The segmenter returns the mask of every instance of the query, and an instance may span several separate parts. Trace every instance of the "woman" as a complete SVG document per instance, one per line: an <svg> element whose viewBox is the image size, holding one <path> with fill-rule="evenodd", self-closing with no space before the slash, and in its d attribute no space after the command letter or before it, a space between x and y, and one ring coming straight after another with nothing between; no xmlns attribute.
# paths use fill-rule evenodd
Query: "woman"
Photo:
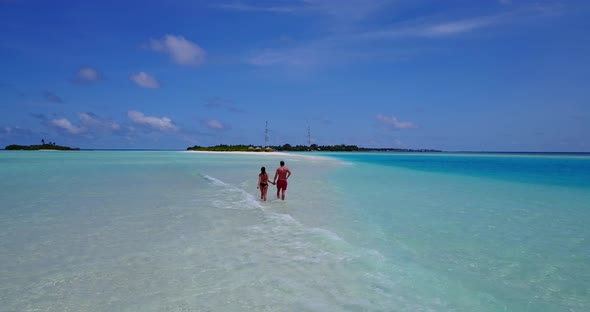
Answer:
<svg viewBox="0 0 590 312"><path fill-rule="evenodd" d="M268 175L266 172L265 167L261 167L261 172L259 175L259 179L257 188L260 189L261 193L261 199L264 201L268 200L267 199L268 183L273 183L269 181Z"/></svg>

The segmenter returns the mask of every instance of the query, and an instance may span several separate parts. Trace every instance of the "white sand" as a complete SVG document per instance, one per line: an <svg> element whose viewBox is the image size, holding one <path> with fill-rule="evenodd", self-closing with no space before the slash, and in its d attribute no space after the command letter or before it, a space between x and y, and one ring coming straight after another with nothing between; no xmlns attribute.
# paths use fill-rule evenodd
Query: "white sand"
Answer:
<svg viewBox="0 0 590 312"><path fill-rule="evenodd" d="M186 152L197 153L219 154L233 154L248 155L269 156L293 156L295 157L300 156L304 156L302 155L295 155L282 152L257 152L235 151L188 151Z"/></svg>
<svg viewBox="0 0 590 312"><path fill-rule="evenodd" d="M289 153L281 152L257 152L235 151L185 151L191 153L196 153L219 154L225 154L246 155L269 156L295 157L299 157L303 158L319 160L335 160L328 157L318 156L306 155Z"/></svg>

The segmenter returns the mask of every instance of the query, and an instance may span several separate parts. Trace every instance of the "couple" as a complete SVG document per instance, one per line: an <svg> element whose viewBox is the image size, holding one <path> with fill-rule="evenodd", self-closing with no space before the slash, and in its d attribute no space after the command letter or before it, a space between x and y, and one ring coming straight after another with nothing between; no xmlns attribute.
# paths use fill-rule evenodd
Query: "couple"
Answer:
<svg viewBox="0 0 590 312"><path fill-rule="evenodd" d="M266 172L265 167L262 167L259 176L258 188L260 189L261 193L261 200L266 201L267 199L268 183L272 184L277 186L277 198L280 198L279 194L282 189L282 200L286 199L285 198L285 192L287 188L287 179L291 176L291 172L285 165L284 161L280 161L280 167L276 171L273 181L271 183L269 180L268 174Z"/></svg>

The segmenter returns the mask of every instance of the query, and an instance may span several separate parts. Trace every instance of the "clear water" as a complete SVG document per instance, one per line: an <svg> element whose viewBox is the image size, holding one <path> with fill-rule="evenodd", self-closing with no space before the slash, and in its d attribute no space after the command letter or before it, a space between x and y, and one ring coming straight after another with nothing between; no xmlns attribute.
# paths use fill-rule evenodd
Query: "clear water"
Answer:
<svg viewBox="0 0 590 312"><path fill-rule="evenodd" d="M284 157L273 156L121 151L37 152L0 152L0 311L503 311L590 311L590 156L521 155L377 154L296 154ZM282 158L293 172L286 201L276 200L271 185L268 202L260 202L256 183L260 165L272 173Z"/></svg>

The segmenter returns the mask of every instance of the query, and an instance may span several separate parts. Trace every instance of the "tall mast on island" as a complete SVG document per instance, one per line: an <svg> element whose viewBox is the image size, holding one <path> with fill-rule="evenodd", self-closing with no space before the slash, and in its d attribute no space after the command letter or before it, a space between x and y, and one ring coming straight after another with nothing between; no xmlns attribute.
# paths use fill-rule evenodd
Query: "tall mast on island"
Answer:
<svg viewBox="0 0 590 312"><path fill-rule="evenodd" d="M268 121L266 121L265 128L265 147L268 147L269 134L268 125Z"/></svg>

